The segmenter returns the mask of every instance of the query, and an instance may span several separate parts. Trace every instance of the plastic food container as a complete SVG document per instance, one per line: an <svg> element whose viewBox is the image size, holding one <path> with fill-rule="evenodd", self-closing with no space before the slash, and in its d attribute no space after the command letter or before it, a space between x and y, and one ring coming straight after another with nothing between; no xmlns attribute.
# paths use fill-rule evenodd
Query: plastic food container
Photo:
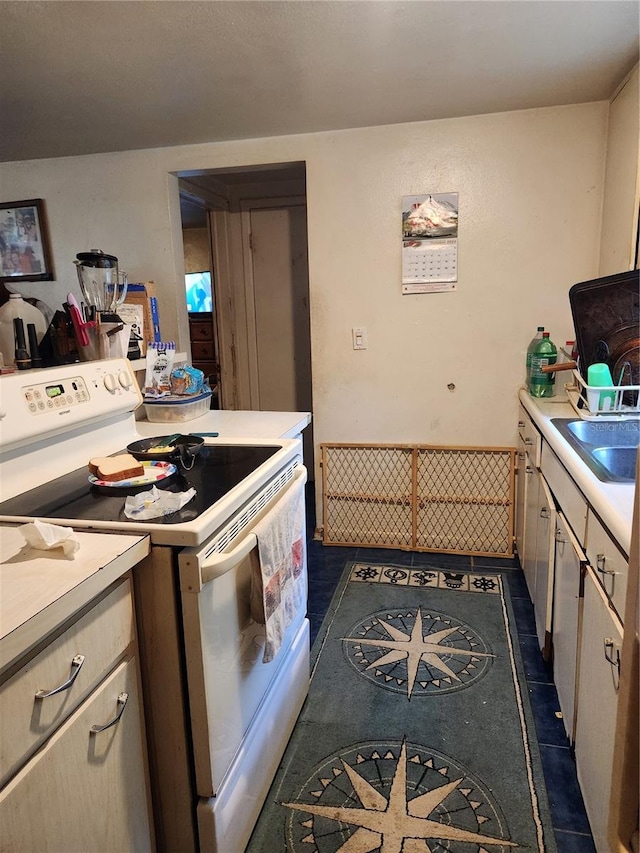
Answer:
<svg viewBox="0 0 640 853"><path fill-rule="evenodd" d="M212 392L209 390L194 397L181 397L171 396L163 397L158 400L144 401L144 404L147 420L154 423L179 423L195 419L209 412Z"/></svg>

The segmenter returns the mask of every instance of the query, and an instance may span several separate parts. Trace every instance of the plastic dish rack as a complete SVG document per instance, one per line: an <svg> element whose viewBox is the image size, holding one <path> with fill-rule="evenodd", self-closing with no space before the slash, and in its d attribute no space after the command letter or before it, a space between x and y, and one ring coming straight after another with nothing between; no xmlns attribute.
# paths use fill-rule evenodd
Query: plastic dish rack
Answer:
<svg viewBox="0 0 640 853"><path fill-rule="evenodd" d="M638 418L640 414L640 385L600 386L588 386L577 369L572 371L573 381L565 386L570 403L580 418L587 420L595 420L605 417L621 418L627 416ZM606 408L594 407L589 405L589 397L596 396L599 400L601 392L613 392L613 406L610 399L606 400Z"/></svg>

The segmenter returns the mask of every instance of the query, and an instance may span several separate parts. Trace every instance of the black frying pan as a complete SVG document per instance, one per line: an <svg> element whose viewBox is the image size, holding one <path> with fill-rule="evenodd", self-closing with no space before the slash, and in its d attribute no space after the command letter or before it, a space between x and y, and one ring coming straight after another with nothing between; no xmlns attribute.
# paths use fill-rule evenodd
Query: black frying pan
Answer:
<svg viewBox="0 0 640 853"><path fill-rule="evenodd" d="M126 449L134 458L140 461L150 460L173 461L179 460L183 467L187 469L192 468L196 457L205 441L203 437L188 435L177 435L168 446L162 444L167 441L167 436L160 436L139 440L128 445Z"/></svg>

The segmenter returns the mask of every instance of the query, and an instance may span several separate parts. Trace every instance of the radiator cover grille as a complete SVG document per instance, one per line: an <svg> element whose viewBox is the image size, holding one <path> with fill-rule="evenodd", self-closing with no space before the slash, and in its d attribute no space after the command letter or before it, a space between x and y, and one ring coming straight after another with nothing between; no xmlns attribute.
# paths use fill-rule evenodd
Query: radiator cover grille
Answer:
<svg viewBox="0 0 640 853"><path fill-rule="evenodd" d="M323 481L323 543L328 544L509 557L513 555L513 504L515 469L515 448L449 447L418 445L321 444Z"/></svg>

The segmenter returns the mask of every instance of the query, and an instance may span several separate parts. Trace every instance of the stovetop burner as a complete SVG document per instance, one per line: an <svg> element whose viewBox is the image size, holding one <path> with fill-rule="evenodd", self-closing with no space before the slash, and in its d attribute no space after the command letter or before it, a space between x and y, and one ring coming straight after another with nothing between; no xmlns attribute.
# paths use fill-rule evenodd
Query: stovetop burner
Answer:
<svg viewBox="0 0 640 853"><path fill-rule="evenodd" d="M126 523L131 521L124 513L125 500L129 494L140 492L140 487L128 490L100 487L90 484L88 467L83 467L4 502L0 503L0 515L9 516ZM229 445L204 445L196 457L193 469L185 472L177 462L178 474L165 482L161 481L155 484L159 488L174 492L184 492L193 486L196 490L196 496L177 512L152 520L158 524L175 524L192 521L212 506L279 450L278 446Z"/></svg>

